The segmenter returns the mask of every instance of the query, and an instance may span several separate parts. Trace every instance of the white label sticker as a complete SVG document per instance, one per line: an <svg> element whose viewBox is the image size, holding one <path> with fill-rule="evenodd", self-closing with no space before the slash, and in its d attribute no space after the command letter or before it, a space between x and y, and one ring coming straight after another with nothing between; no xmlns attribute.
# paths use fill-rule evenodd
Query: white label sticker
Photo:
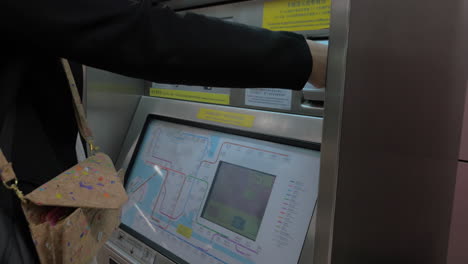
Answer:
<svg viewBox="0 0 468 264"><path fill-rule="evenodd" d="M267 88L257 88L255 89L246 89L245 94L245 104L250 106L254 106L270 108L281 109L286 110L290 110L291 108L292 91L290 90L279 89Z"/></svg>

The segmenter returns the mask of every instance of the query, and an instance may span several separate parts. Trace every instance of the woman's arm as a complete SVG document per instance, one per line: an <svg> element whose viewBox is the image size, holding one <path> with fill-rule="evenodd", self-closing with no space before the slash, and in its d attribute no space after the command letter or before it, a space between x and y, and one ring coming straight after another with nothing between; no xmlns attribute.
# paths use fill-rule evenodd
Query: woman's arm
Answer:
<svg viewBox="0 0 468 264"><path fill-rule="evenodd" d="M0 30L9 41L18 42L18 47L67 58L86 65L133 77L158 82L225 87L257 87L301 89L308 80L312 69L312 58L307 43L303 37L297 34L286 32L273 32L193 14L179 15L169 9L153 6L150 1L120 0L44 0L40 1L24 0L4 0L0 5Z"/></svg>

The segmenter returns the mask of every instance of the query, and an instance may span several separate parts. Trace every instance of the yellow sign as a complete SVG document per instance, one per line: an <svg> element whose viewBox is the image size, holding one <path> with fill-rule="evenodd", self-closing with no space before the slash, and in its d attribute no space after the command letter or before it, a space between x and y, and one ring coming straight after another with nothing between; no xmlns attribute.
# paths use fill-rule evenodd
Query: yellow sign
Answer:
<svg viewBox="0 0 468 264"><path fill-rule="evenodd" d="M179 224L177 228L177 233L178 233L187 238L187 239L191 238L192 233L192 229L188 227L181 224Z"/></svg>
<svg viewBox="0 0 468 264"><path fill-rule="evenodd" d="M263 21L263 27L270 30L279 31L302 31L311 30L328 29L330 24L331 0L301 0L297 1L291 0L274 0L264 2Z"/></svg>
<svg viewBox="0 0 468 264"><path fill-rule="evenodd" d="M235 113L209 109L201 108L198 113L197 116L198 119L207 120L215 122L233 125L245 127L252 127L254 124L255 116L251 115Z"/></svg>
<svg viewBox="0 0 468 264"><path fill-rule="evenodd" d="M189 91L177 90L168 89L154 88L150 88L150 96L159 97L192 101L217 104L229 105L230 101L230 96L226 94L221 94L209 93Z"/></svg>

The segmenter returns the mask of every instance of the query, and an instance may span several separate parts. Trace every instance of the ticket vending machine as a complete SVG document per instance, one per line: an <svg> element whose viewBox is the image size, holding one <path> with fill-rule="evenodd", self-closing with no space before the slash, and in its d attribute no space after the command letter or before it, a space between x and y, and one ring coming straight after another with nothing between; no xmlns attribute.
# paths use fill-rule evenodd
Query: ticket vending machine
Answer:
<svg viewBox="0 0 468 264"><path fill-rule="evenodd" d="M461 0L450 1L428 0L421 4L408 5L406 1L363 1L333 0L332 18L322 139L322 118L318 115L231 104L206 103L150 97L143 80L129 80L101 72L87 71L87 107L89 120L102 149L118 161L117 165L127 169L126 187L132 197L123 214L123 224L99 255L98 263L312 263L316 264L381 263L447 263L447 243L449 234L454 187L459 155L462 112L466 89L466 9ZM218 0L180 0L181 3L199 1L211 5ZM317 187L317 160L320 154L320 179ZM298 2L319 3L324 1L291 1L293 8ZM300 181L307 169L308 179ZM199 10L217 6L194 7Z"/></svg>
<svg viewBox="0 0 468 264"><path fill-rule="evenodd" d="M106 73L91 71L88 76L90 80L116 81L112 85L125 83L121 90L141 91L139 87L144 82L144 89L127 130L122 119L129 120L130 109L139 93L97 96L103 85L92 86L88 109L92 109L97 122L105 117L120 131L128 131L121 144L115 136L105 148L119 150L119 154L112 153L118 168L125 168L125 187L130 199L122 211L122 223L98 256L97 263L214 264L255 264L312 263L314 255L316 209L319 186L320 152L324 104L324 90L308 85L301 91L265 88L255 89L238 89L161 84L134 80L125 82ZM219 4L214 1L205 1L209 6L196 6L197 1L173 1L167 4L181 13L188 11L255 26L269 28L279 24L275 20L264 22L261 17L268 16L271 20L278 8L269 3L280 2L283 8L297 14L300 4L329 6L330 1L270 1L257 0L224 4ZM301 22L274 30L290 30L328 45L328 20L327 25L312 27L308 25L297 28ZM127 105L103 107L114 95L117 100L124 100ZM108 134L116 129L98 124L96 134Z"/></svg>
<svg viewBox="0 0 468 264"><path fill-rule="evenodd" d="M318 192L321 132L322 122L320 118L171 100L147 97L142 97L124 144L117 165L126 169L125 186L130 199L123 209L121 226L98 256L98 263L192 263L196 264L247 263L252 264L275 263L310 263L313 249L304 246L305 242L313 244L314 223L313 218Z"/></svg>

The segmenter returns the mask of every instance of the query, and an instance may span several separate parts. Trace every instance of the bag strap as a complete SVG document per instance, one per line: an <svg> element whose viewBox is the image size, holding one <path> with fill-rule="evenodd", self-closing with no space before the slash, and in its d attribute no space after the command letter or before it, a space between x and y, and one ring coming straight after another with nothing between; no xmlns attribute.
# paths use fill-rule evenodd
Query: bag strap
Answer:
<svg viewBox="0 0 468 264"><path fill-rule="evenodd" d="M11 181L16 179L16 176L12 168L12 164L8 162L4 154L0 148L0 174L2 181L7 182Z"/></svg>
<svg viewBox="0 0 468 264"><path fill-rule="evenodd" d="M23 194L19 189L18 186L18 181L15 174L11 163L7 161L7 160L1 149L0 150L0 177L5 187L14 191L21 201L25 202L26 201Z"/></svg>
<svg viewBox="0 0 468 264"><path fill-rule="evenodd" d="M89 127L85 114L84 109L75 81L70 65L68 60L62 58L61 61L63 67L66 75L71 93L73 98L73 102L75 113L76 121L81 135L85 140L89 147L92 156L98 148L94 144L94 138L91 130Z"/></svg>

